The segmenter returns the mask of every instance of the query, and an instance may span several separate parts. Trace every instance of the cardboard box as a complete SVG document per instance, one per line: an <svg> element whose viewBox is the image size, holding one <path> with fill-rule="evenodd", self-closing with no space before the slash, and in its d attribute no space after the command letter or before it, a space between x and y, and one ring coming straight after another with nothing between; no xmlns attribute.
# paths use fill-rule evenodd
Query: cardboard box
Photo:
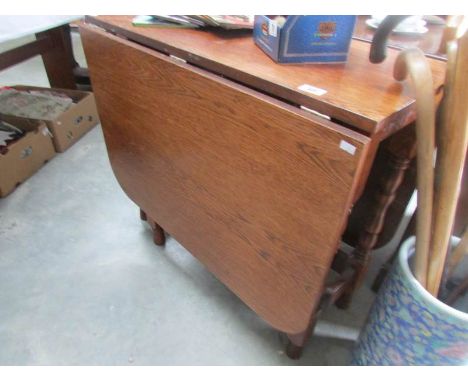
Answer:
<svg viewBox="0 0 468 382"><path fill-rule="evenodd" d="M353 32L356 16L339 15L301 16L288 16L282 27L274 20L266 16L255 16L254 27L254 41L263 51L275 61L281 63L341 63L346 61Z"/></svg>
<svg viewBox="0 0 468 382"><path fill-rule="evenodd" d="M52 134L56 152L63 152L77 141L83 135L99 123L99 118L93 93L84 91L53 88L45 88L29 86L22 86L18 85L13 87L18 90L49 90L63 93L72 98L75 104L63 113L57 118L53 120L44 120Z"/></svg>
<svg viewBox="0 0 468 382"><path fill-rule="evenodd" d="M4 197L14 190L18 185L36 172L46 162L56 155L49 130L44 122L40 121L27 119L19 117L0 115L0 119L27 131L25 135L15 142L8 145L8 151L4 154L0 154L0 197Z"/></svg>

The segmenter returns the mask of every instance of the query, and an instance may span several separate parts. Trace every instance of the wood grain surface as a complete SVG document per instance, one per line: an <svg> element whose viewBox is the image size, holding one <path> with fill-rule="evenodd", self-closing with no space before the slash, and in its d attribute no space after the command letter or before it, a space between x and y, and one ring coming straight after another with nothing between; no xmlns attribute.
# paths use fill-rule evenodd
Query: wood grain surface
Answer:
<svg viewBox="0 0 468 382"><path fill-rule="evenodd" d="M78 66L74 58L69 25L67 24L35 34L38 39L46 38L52 40L52 49L49 49L42 53L42 57L47 76L51 87L70 89L76 89L77 87L73 70L75 66Z"/></svg>
<svg viewBox="0 0 468 382"><path fill-rule="evenodd" d="M446 91L441 109L441 117L439 131L439 140L436 167L436 179L435 210L430 262L428 274L428 290L432 295L437 296L439 290L454 223L458 201L462 187L462 177L468 144L468 32L465 31L464 35L448 44L447 48L449 61L447 74Z"/></svg>
<svg viewBox="0 0 468 382"><path fill-rule="evenodd" d="M218 278L273 327L288 333L298 333L306 330L322 293L325 279L345 225L370 138L272 98L93 27L84 25L80 28L112 168L124 191L151 217L204 264ZM356 150L353 155L339 147L346 142Z"/></svg>
<svg viewBox="0 0 468 382"><path fill-rule="evenodd" d="M131 23L133 16L101 16L86 18L87 22L92 23L129 39L178 57L239 82L294 103L316 110L337 120L351 125L369 135L378 133L382 139L415 120L414 98L408 85L396 83L392 76L393 65L399 50L389 49L389 55L386 61L378 65L371 64L368 59L370 43L354 40L351 44L348 62L344 64L328 64L322 65L301 64L285 65L275 63L255 45L251 33L217 32L199 30L134 27ZM435 89L443 84L445 63L431 58L430 63L433 74ZM328 91L325 95L319 96L299 91L298 87L303 84L309 84Z"/></svg>
<svg viewBox="0 0 468 382"><path fill-rule="evenodd" d="M411 48L401 52L395 63L394 74L395 79L402 81L407 77L411 78L416 98L417 113L418 117L416 124L417 170L417 205L416 246L414 262L414 275L424 288L426 285L432 226L434 173L433 162L435 147L435 100L433 92L433 79L427 59L419 48Z"/></svg>

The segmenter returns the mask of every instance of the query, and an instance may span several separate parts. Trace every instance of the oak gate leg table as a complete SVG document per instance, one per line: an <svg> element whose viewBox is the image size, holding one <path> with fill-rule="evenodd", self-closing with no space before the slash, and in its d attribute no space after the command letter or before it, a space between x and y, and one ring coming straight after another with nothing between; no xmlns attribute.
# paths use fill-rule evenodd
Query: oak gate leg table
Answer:
<svg viewBox="0 0 468 382"><path fill-rule="evenodd" d="M164 232L168 232L263 319L289 336L288 356L298 357L321 309L353 289L359 269L359 261L342 268L340 277L327 285L327 279L352 207L362 193L380 143L415 120L414 100L406 86L393 81L392 69L397 50L381 66L368 63L369 43L353 40L348 63L335 65L277 65L257 47L249 34L133 27L130 16L86 17L80 29L112 169L123 190L141 209L141 217L151 223L157 244L164 244ZM443 81L444 62L430 60L437 88Z"/></svg>

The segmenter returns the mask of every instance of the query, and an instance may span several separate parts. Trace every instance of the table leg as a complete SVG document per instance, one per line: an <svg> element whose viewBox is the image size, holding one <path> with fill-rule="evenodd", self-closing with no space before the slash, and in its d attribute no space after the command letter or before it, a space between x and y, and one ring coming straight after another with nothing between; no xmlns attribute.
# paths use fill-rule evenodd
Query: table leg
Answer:
<svg viewBox="0 0 468 382"><path fill-rule="evenodd" d="M306 343L316 323L316 319L314 318L311 323L310 327L306 331L296 334L287 334L288 339L288 343L286 349L286 353L288 357L295 360L299 359L302 355L303 350Z"/></svg>
<svg viewBox="0 0 468 382"><path fill-rule="evenodd" d="M41 38L45 37L51 40L53 45L51 49L41 54L49 81L51 87L70 89L77 89L74 73L74 68L78 66L78 65L74 58L73 54L70 31L70 26L67 24L35 34L37 38Z"/></svg>
<svg viewBox="0 0 468 382"><path fill-rule="evenodd" d="M413 215L404 234L403 235L398 246L396 250L390 257L381 267L376 276L371 286L371 290L375 293L377 293L392 267L394 262L398 255L400 245L404 242L411 236L413 236L415 231L416 215Z"/></svg>
<svg viewBox="0 0 468 382"><path fill-rule="evenodd" d="M153 232L153 240L155 244L159 246L163 246L164 245L166 240L166 236L164 231L162 227L152 218L146 214L146 212L141 209L140 210L140 219L144 221L147 221L151 228Z"/></svg>
<svg viewBox="0 0 468 382"><path fill-rule="evenodd" d="M351 264L356 271L354 279L350 286L336 302L337 307L345 309L349 306L353 293L361 284L367 271L369 262L369 255L377 242L379 236L383 229L386 216L388 209L396 197L396 193L404 178L406 171L415 155L415 141L412 132L409 133L403 132L392 137L387 149L387 166L386 175L382 177L374 198L375 202L364 229L359 236L357 244L351 257Z"/></svg>
<svg viewBox="0 0 468 382"><path fill-rule="evenodd" d="M156 222L152 221L151 228L152 226L153 234L153 240L155 244L159 246L163 246L164 245L166 240L165 233L161 226L159 226Z"/></svg>
<svg viewBox="0 0 468 382"><path fill-rule="evenodd" d="M346 291L349 284L352 280L354 273L351 268L343 272L340 276L340 278L325 287L319 304L316 310L310 319L308 327L305 331L297 334L287 334L288 340L289 340L286 349L286 353L289 358L294 359L298 359L301 357L303 349L308 339L313 332L317 322L318 317L322 314L322 312L335 302L341 296L344 291Z"/></svg>
<svg viewBox="0 0 468 382"><path fill-rule="evenodd" d="M147 221L147 216L145 212L141 209L140 210L140 219L143 221Z"/></svg>
<svg viewBox="0 0 468 382"><path fill-rule="evenodd" d="M289 341L286 349L286 353L289 358L295 360L297 360L301 358L303 351L305 340L301 340L298 336L299 340L294 339L297 337L292 338L293 336L288 335ZM300 345L297 345L296 342L300 342Z"/></svg>

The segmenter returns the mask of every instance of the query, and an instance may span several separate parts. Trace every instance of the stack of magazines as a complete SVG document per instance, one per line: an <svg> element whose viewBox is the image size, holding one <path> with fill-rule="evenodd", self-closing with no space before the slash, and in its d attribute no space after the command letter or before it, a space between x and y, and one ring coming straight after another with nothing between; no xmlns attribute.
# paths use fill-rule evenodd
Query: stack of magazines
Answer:
<svg viewBox="0 0 468 382"><path fill-rule="evenodd" d="M227 29L253 29L254 16L242 15L162 15L148 15L144 16L136 16L133 20L132 25L139 26L167 27L172 28L196 28L213 27Z"/></svg>

